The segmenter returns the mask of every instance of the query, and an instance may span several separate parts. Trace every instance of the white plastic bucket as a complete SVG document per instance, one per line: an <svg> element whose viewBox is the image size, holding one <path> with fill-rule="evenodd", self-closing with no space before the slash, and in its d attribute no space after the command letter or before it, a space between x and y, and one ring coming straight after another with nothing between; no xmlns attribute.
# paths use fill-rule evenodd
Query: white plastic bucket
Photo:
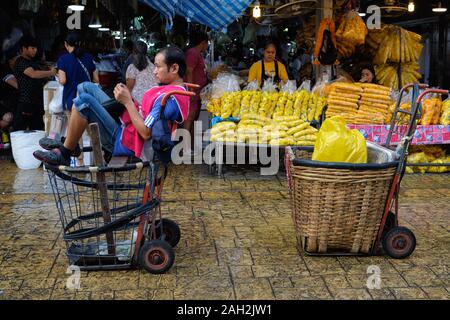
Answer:
<svg viewBox="0 0 450 320"><path fill-rule="evenodd" d="M42 149L39 145L39 140L45 136L45 131L17 131L11 133L11 145L13 157L15 162L20 169L26 170L33 169L37 169L41 165L41 161L37 160L33 155L33 152L39 149L42 150Z"/></svg>

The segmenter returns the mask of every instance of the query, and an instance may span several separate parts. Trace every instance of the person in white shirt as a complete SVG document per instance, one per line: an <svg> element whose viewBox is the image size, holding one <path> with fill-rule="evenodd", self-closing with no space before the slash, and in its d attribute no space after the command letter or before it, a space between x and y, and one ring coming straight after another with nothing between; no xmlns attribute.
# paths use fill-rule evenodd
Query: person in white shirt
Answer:
<svg viewBox="0 0 450 320"><path fill-rule="evenodd" d="M147 56L147 46L143 41L139 41L134 44L133 53L133 62L128 67L126 73L126 84L128 88L132 94L133 98L140 104L142 103L142 99L145 93L146 92L153 87L158 85L158 84L154 76L155 65L151 62Z"/></svg>

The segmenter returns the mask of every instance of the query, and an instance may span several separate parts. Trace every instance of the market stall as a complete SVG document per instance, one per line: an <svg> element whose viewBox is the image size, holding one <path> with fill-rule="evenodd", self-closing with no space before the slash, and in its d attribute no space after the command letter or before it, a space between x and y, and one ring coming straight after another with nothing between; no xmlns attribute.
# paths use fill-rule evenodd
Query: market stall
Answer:
<svg viewBox="0 0 450 320"><path fill-rule="evenodd" d="M312 89L304 82L298 81L289 88L277 87L256 88L251 86L232 88L226 87L232 80L226 70L220 72L216 80L212 85L212 94L203 96L204 102L213 120L210 141L223 146L232 144L260 146L295 146L314 145L315 139L314 134L324 119L334 116L341 116L347 121L348 127L358 129L368 141L384 144L400 89L409 83L420 82L423 76L419 61L423 54L423 36L398 25L382 23L380 28L368 28L366 23L353 5L353 1L347 1L342 7L335 6L333 18L326 18L316 24L315 49L312 55L314 67L318 72L312 75ZM428 145L432 148L441 150L439 157L431 157L428 151L428 163L435 161L441 164L439 172L446 172L446 146L449 142L449 122L448 100L442 101L445 97L431 96L425 98L422 104L423 111L412 145ZM355 82L360 77L355 70L360 72L362 63L370 63L373 67L375 80L371 83ZM337 54L334 59L331 48L325 57L322 44L327 36L332 38ZM411 108L411 95L405 95L400 102L403 109ZM280 125L279 116L289 120ZM305 37L297 37L298 42L305 42ZM320 1L317 5L318 12L322 9ZM427 172L437 172L433 167ZM411 161L415 161L415 156L410 156ZM395 144L396 134L391 141ZM275 134L268 130L275 130Z"/></svg>

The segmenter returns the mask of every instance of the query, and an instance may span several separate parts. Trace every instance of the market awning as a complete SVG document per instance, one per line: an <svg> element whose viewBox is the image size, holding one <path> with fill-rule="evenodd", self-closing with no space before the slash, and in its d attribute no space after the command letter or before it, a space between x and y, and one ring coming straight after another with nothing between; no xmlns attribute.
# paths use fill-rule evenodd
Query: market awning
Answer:
<svg viewBox="0 0 450 320"><path fill-rule="evenodd" d="M159 12L168 20L168 25L165 27L171 28L173 18L175 14L185 17L189 21L196 22L207 26L215 30L221 29L229 25L236 19L241 16L243 12L250 4L254 0L140 0L141 2L150 6Z"/></svg>

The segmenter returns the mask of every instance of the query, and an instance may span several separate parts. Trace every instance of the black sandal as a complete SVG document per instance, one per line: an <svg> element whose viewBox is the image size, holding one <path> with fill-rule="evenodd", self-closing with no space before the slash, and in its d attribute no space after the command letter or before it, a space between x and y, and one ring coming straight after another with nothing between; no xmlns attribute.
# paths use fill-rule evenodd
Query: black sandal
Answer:
<svg viewBox="0 0 450 320"><path fill-rule="evenodd" d="M46 151L38 150L34 152L33 151L33 156L37 159L45 163L58 166L58 165L69 166L71 161L69 157L69 159L64 158L60 150L60 149L57 148L50 151Z"/></svg>
<svg viewBox="0 0 450 320"><path fill-rule="evenodd" d="M44 137L39 140L39 144L43 149L51 151L51 150L58 149L62 146L63 146L65 139L65 137L61 137L60 141L48 137ZM79 157L81 154L81 149L79 145L77 144L76 148L72 151L71 156L75 157Z"/></svg>

